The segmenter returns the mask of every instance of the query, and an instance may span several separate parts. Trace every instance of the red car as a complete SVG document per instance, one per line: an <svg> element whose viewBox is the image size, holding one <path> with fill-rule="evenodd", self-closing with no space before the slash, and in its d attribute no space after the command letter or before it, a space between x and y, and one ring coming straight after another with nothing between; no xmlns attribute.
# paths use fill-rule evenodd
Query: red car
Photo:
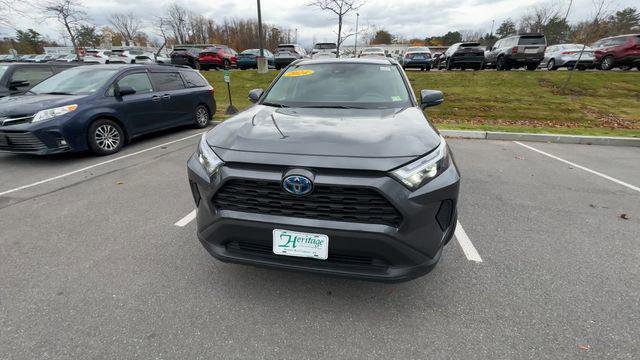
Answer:
<svg viewBox="0 0 640 360"><path fill-rule="evenodd" d="M605 38L598 41L591 46L595 49L595 63L598 68L602 70L610 70L615 67L625 67L629 68L634 66L640 70L640 34L625 35Z"/></svg>
<svg viewBox="0 0 640 360"><path fill-rule="evenodd" d="M199 54L198 61L202 70L236 67L237 65L237 52L233 49L223 45L218 45L206 48Z"/></svg>

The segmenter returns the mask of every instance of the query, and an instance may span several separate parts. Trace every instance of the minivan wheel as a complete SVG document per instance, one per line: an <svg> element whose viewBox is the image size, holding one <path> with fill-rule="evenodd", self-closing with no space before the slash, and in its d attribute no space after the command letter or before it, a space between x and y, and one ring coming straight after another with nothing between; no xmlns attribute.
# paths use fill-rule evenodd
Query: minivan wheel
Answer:
<svg viewBox="0 0 640 360"><path fill-rule="evenodd" d="M194 116L194 122L197 128L204 128L209 125L210 119L210 115L208 109L203 105L198 105L195 110L194 113L193 118Z"/></svg>
<svg viewBox="0 0 640 360"><path fill-rule="evenodd" d="M612 69L613 67L613 57L609 55L609 56L604 57L601 61L600 65L600 69L603 70L607 71Z"/></svg>
<svg viewBox="0 0 640 360"><path fill-rule="evenodd" d="M91 151L99 155L109 155L118 152L123 147L125 139L123 130L116 122L106 119L98 120L92 123L89 129L88 136L88 141Z"/></svg>

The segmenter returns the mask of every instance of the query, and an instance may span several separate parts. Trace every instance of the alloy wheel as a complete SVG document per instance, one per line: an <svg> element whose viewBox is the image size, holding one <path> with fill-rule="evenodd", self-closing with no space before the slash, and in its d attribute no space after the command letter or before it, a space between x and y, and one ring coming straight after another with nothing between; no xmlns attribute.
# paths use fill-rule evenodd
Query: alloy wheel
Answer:
<svg viewBox="0 0 640 360"><path fill-rule="evenodd" d="M104 124L99 126L96 130L94 135L96 144L100 149L107 151L112 151L118 147L121 140L119 131L111 125L108 124Z"/></svg>
<svg viewBox="0 0 640 360"><path fill-rule="evenodd" d="M200 106L196 109L196 113L195 115L197 124L203 127L207 125L209 121L209 114L206 108L202 106Z"/></svg>

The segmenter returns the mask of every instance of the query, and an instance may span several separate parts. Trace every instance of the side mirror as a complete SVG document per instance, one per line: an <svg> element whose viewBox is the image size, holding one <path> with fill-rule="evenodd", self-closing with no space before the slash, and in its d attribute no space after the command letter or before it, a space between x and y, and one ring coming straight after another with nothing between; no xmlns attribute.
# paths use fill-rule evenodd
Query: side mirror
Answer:
<svg viewBox="0 0 640 360"><path fill-rule="evenodd" d="M131 95L136 93L136 90L129 86L119 86L118 89L118 96L122 96Z"/></svg>
<svg viewBox="0 0 640 360"><path fill-rule="evenodd" d="M263 90L258 88L259 89L254 89L250 91L248 96L249 100L253 103L256 103L262 95L264 91Z"/></svg>
<svg viewBox="0 0 640 360"><path fill-rule="evenodd" d="M442 104L444 101L444 96L441 91L433 90L421 90L421 102L420 106L423 110L428 107L436 106Z"/></svg>

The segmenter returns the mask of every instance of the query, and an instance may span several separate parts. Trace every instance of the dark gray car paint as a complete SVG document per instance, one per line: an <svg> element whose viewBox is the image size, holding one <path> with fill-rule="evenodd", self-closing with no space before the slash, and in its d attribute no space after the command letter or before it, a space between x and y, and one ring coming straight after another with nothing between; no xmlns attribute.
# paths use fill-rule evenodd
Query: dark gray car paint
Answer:
<svg viewBox="0 0 640 360"><path fill-rule="evenodd" d="M210 132L207 139L219 156L226 162L239 162L252 161L258 157L260 162L275 165L284 164L295 165L295 157L304 156L316 157L317 166L388 171L431 151L440 144L440 137L436 130L432 128L419 108L393 109L329 109L279 108L261 105L255 105L250 109L227 121ZM275 157L271 154L283 154Z"/></svg>

